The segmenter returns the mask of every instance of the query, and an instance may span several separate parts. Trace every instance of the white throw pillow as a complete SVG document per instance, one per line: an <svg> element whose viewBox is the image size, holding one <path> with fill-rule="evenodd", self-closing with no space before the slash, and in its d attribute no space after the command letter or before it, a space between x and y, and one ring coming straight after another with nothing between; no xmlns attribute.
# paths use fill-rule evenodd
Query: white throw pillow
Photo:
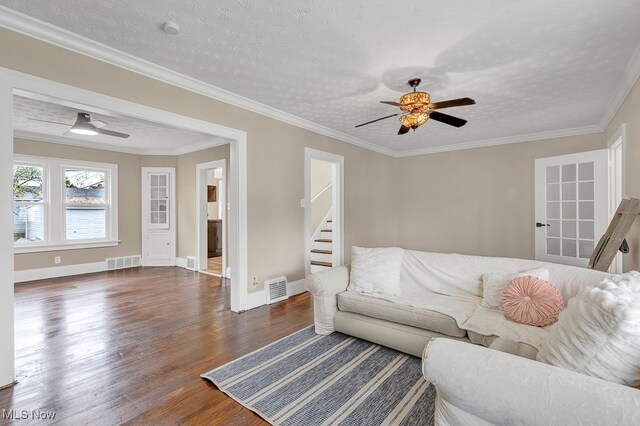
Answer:
<svg viewBox="0 0 640 426"><path fill-rule="evenodd" d="M347 290L367 294L383 294L387 295L400 296L400 275L403 255L404 251L400 248L393 247L385 248L364 248L353 246L351 252L350 282Z"/></svg>
<svg viewBox="0 0 640 426"><path fill-rule="evenodd" d="M549 271L541 268L515 274L487 273L482 275L483 287L483 298L481 302L481 306L502 311L501 297L506 286L515 278L526 276L532 276L547 281L549 280Z"/></svg>
<svg viewBox="0 0 640 426"><path fill-rule="evenodd" d="M613 382L634 386L640 385L640 272L633 271L628 273L607 278L597 285L585 288L569 301L567 308L561 312L558 322L549 335L545 338L536 360Z"/></svg>

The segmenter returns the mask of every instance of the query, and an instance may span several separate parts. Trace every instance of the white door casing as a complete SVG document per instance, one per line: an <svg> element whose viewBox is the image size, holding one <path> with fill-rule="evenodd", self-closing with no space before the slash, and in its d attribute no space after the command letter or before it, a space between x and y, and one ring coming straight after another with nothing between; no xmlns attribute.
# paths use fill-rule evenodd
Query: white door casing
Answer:
<svg viewBox="0 0 640 426"><path fill-rule="evenodd" d="M625 169L624 164L625 160L626 148L625 140L626 136L626 125L623 123L610 138L607 144L609 151L609 220L612 219L617 209L625 194L625 188L624 179ZM624 272L624 255L619 252L614 259L610 268L610 273L620 273Z"/></svg>
<svg viewBox="0 0 640 426"><path fill-rule="evenodd" d="M175 173L175 168L169 168L143 167L141 171L142 175L142 222L142 266L174 266L176 259Z"/></svg>
<svg viewBox="0 0 640 426"><path fill-rule="evenodd" d="M304 224L305 276L310 274L310 253L312 244L310 236L311 234L311 173L311 158L332 163L332 198L333 212L332 216L333 224L333 230L332 234L333 244L333 267L344 265L344 157L339 155L306 147L305 152L304 200L303 204L304 210Z"/></svg>
<svg viewBox="0 0 640 426"><path fill-rule="evenodd" d="M599 150L539 159L535 159L535 225L535 250L536 260L577 266L586 267L595 245L608 226L608 149Z"/></svg>

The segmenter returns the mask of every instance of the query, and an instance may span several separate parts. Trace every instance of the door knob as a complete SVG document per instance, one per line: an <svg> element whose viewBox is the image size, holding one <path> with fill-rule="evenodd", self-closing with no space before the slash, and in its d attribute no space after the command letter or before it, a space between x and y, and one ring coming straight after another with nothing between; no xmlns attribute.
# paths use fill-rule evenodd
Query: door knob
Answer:
<svg viewBox="0 0 640 426"><path fill-rule="evenodd" d="M540 222L536 222L536 227L540 227L551 226L550 224L545 224Z"/></svg>

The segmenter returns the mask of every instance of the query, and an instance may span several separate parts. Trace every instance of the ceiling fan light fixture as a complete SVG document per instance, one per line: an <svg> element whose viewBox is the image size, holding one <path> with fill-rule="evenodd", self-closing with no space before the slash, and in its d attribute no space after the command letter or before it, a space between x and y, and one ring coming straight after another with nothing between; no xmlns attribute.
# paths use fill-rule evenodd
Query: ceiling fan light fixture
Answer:
<svg viewBox="0 0 640 426"><path fill-rule="evenodd" d="M399 101L401 109L408 112L422 112L427 108L430 103L430 95L425 92L411 92L402 96Z"/></svg>
<svg viewBox="0 0 640 426"><path fill-rule="evenodd" d="M429 114L425 113L409 113L411 114L406 114L400 117L400 121L403 126L409 127L414 129L422 125L427 122L429 118Z"/></svg>
<svg viewBox="0 0 640 426"><path fill-rule="evenodd" d="M95 127L90 124L86 123L77 123L68 131L75 134L76 134L88 136L94 136L99 134Z"/></svg>

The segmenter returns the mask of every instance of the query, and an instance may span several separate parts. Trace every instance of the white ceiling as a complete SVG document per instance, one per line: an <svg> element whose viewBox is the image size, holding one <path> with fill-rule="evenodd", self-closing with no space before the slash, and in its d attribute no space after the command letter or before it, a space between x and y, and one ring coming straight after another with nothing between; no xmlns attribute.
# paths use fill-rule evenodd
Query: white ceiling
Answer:
<svg viewBox="0 0 640 426"><path fill-rule="evenodd" d="M20 96L14 96L14 130L15 136L88 147L143 154L152 153L167 154L180 153L198 149L205 145L211 145L223 139L211 135L164 125L126 116L110 111L98 110L89 106L73 105L61 100L48 99L48 101ZM102 135L92 136L82 136L69 133L65 134L76 120L78 112L88 112L93 120L101 120L109 124L106 129L129 134L129 138L119 138ZM52 121L68 124L63 125L41 122L32 119Z"/></svg>
<svg viewBox="0 0 640 426"><path fill-rule="evenodd" d="M275 2L242 0L139 0L134 2L73 0L0 0L1 4L38 19L209 84L243 96L396 153L427 149L454 149L479 140L522 137L543 132L586 132L602 125L640 42L640 0L522 0L448 1L424 0L404 3L379 0L283 0ZM418 76L434 101L467 96L474 98L478 105L446 110L470 122L460 130L434 121L405 136L396 136L399 124L394 117L356 130L353 125L396 112L378 100L395 100L406 90L405 81ZM161 31L161 24L168 19L180 24L182 33L173 37Z"/></svg>

